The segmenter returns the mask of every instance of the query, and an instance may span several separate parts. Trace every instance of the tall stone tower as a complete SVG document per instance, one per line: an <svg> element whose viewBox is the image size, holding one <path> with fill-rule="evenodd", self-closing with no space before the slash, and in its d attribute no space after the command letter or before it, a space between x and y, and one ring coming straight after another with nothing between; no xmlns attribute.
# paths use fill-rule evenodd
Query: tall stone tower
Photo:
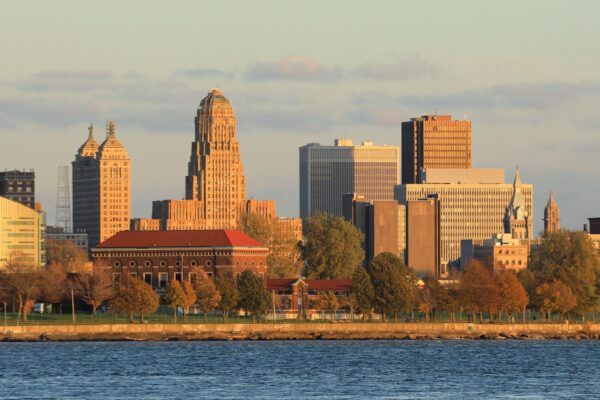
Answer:
<svg viewBox="0 0 600 400"><path fill-rule="evenodd" d="M195 140L192 144L190 160L188 164L188 174L186 178L186 199L201 202L199 217L205 221L204 229L219 229L236 228L239 214L245 205L246 195L245 179L240 154L239 145L236 139L236 118L232 107L228 99L217 89L213 89L200 103L195 120Z"/></svg>
<svg viewBox="0 0 600 400"><path fill-rule="evenodd" d="M130 160L126 149L116 137L116 128L114 122L107 122L107 136L100 146L93 137L93 126L90 124L88 138L79 149L72 164L73 210L73 227L75 232L82 231L88 233L90 248L118 232L129 229L131 194Z"/></svg>
<svg viewBox="0 0 600 400"><path fill-rule="evenodd" d="M544 233L555 232L560 230L560 213L559 208L556 203L554 197L553 193L554 192L550 191L549 198L546 206L544 210L544 219L543 217L544 225Z"/></svg>
<svg viewBox="0 0 600 400"><path fill-rule="evenodd" d="M512 235L513 239L532 239L531 233L530 216L526 206L526 202L522 190L522 183L518 168L517 169L513 185L513 192L510 203L506 209L504 220L505 232Z"/></svg>

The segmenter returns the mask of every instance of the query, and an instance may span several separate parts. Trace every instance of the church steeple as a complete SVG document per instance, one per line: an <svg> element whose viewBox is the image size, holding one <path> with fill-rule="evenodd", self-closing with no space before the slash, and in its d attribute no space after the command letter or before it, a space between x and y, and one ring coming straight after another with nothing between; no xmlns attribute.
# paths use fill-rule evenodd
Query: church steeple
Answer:
<svg viewBox="0 0 600 400"><path fill-rule="evenodd" d="M524 197L522 193L522 183L518 166L517 167L513 185L513 192L511 200L506 209L504 220L505 233L511 234L514 239L529 239L531 234L529 231L529 213L527 209Z"/></svg>
<svg viewBox="0 0 600 400"><path fill-rule="evenodd" d="M555 232L560 230L560 213L559 208L555 202L554 195L550 190L548 202L544 210L544 219L543 217L544 225L544 233Z"/></svg>

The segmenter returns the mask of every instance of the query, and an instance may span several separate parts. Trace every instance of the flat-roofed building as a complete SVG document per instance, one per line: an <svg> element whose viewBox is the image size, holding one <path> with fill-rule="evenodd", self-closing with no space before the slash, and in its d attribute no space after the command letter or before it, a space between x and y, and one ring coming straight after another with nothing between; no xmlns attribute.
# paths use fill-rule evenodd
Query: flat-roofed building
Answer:
<svg viewBox="0 0 600 400"><path fill-rule="evenodd" d="M76 246L87 253L88 253L89 247L88 235L84 232L66 232L63 227L47 226L46 229L46 239L58 241L69 241L73 242Z"/></svg>
<svg viewBox="0 0 600 400"><path fill-rule="evenodd" d="M18 266L34 268L39 268L46 264L45 255L45 214L41 211L41 207L37 207L37 210L31 208L18 202L10 200L4 197L0 197L0 269L6 268L8 264L13 263Z"/></svg>
<svg viewBox="0 0 600 400"><path fill-rule="evenodd" d="M515 237L521 239L530 239L533 231L533 208L532 204L533 188L531 184L522 183L518 173L513 184L501 183L470 183L466 184L456 183L433 183L398 185L396 189L396 199L403 204L412 201L423 199L430 195L438 195L440 203L440 261L442 265L460 266L460 242L464 239L487 239L497 233L515 233Z"/></svg>
<svg viewBox="0 0 600 400"><path fill-rule="evenodd" d="M453 120L450 115L425 115L418 118L413 118L409 121L402 123L402 184L409 184L420 183L419 178L422 170L431 168L452 169L467 169L472 167L472 157L471 120Z"/></svg>
<svg viewBox="0 0 600 400"><path fill-rule="evenodd" d="M365 252L365 257L364 264L368 265L374 257L383 252L388 252L396 255L405 261L406 245L406 213L405 206L394 200L386 201L366 201L364 197L353 194L347 194L343 196L344 207L344 218L350 222L365 235L362 245Z"/></svg>
<svg viewBox="0 0 600 400"><path fill-rule="evenodd" d="M423 170L422 179L422 183L462 184L501 184L505 182L505 175L503 169L489 168L452 169L438 169L430 168Z"/></svg>
<svg viewBox="0 0 600 400"><path fill-rule="evenodd" d="M9 199L20 203L32 209L35 209L35 174L33 170L27 171L12 170L10 171L6 170L0 173L0 195Z"/></svg>
<svg viewBox="0 0 600 400"><path fill-rule="evenodd" d="M343 216L342 195L349 193L357 193L365 197L367 201L382 200L393 200L394 188L399 182L400 149L395 146L375 145L371 142L364 142L360 145L354 145L350 139L337 139L332 147L313 143L300 147L299 151L300 173L300 218L307 218L315 214L324 213L336 216Z"/></svg>
<svg viewBox="0 0 600 400"><path fill-rule="evenodd" d="M529 247L529 242L518 239L513 239L511 234L495 234L490 239L482 240L475 240L471 239L461 241L461 267L463 268L473 259L482 263L495 273L505 270L512 270L517 272L528 267Z"/></svg>
<svg viewBox="0 0 600 400"><path fill-rule="evenodd" d="M446 269L442 267L440 260L440 202L437 195L435 194L422 199L407 201L406 210L406 217L407 265L413 269L418 277L429 276L439 278L446 277L447 273Z"/></svg>

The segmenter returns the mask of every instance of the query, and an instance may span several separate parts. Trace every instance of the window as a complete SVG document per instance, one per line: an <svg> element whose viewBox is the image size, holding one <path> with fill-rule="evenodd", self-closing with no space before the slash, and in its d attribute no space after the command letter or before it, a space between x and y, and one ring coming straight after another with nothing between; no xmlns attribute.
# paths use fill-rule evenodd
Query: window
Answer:
<svg viewBox="0 0 600 400"><path fill-rule="evenodd" d="M121 262L120 261L116 261L113 263L114 267L119 267L121 266Z"/></svg>
<svg viewBox="0 0 600 400"><path fill-rule="evenodd" d="M175 280L181 283L182 281L182 273L180 272L175 272L174 277Z"/></svg>
<svg viewBox="0 0 600 400"><path fill-rule="evenodd" d="M168 279L168 274L165 272L161 272L160 274L159 272L159 277L158 288L162 289L167 287Z"/></svg>
<svg viewBox="0 0 600 400"><path fill-rule="evenodd" d="M211 267L213 264L212 260L208 259L210 260L206 260L205 264L207 267Z"/></svg>
<svg viewBox="0 0 600 400"><path fill-rule="evenodd" d="M191 260L190 264L192 267L196 267L198 264L197 260Z"/></svg>
<svg viewBox="0 0 600 400"><path fill-rule="evenodd" d="M152 262L148 260L146 260L144 264L146 268L147 267L151 267L152 266Z"/></svg>
<svg viewBox="0 0 600 400"><path fill-rule="evenodd" d="M175 266L177 267L181 267L181 263L180 260L178 260L175 262Z"/></svg>
<svg viewBox="0 0 600 400"><path fill-rule="evenodd" d="M153 282L153 274L151 273L145 272L143 275L143 281L147 284L151 286L152 286Z"/></svg>
<svg viewBox="0 0 600 400"><path fill-rule="evenodd" d="M132 259L129 263L130 268L131 267L135 267L136 266L136 262L133 260Z"/></svg>
<svg viewBox="0 0 600 400"><path fill-rule="evenodd" d="M166 267L168 265L167 261L163 260L160 261L160 266L162 267Z"/></svg>

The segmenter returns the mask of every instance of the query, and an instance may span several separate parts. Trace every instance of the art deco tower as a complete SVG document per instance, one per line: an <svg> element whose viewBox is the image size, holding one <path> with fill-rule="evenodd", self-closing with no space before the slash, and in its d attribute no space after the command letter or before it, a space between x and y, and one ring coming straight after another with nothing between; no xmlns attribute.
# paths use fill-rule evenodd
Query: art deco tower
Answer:
<svg viewBox="0 0 600 400"><path fill-rule="evenodd" d="M245 205L246 195L246 189L239 147L236 137L236 120L233 109L228 99L217 89L213 89L200 103L195 120L195 140L192 144L191 154L186 181L186 199L201 202L200 217L206 221L205 229L224 229L237 227L238 215Z"/></svg>
<svg viewBox="0 0 600 400"><path fill-rule="evenodd" d="M72 164L73 202L73 227L75 231L82 231L88 233L90 248L118 232L129 229L130 214L130 161L126 149L116 137L116 129L113 122L109 121L107 125L107 136L100 146L93 138L93 126L89 126L89 137L79 149Z"/></svg>
<svg viewBox="0 0 600 400"><path fill-rule="evenodd" d="M544 232L555 232L560 230L560 213L559 208L556 203L554 197L553 193L554 192L550 191L549 198L548 202L544 210Z"/></svg>

